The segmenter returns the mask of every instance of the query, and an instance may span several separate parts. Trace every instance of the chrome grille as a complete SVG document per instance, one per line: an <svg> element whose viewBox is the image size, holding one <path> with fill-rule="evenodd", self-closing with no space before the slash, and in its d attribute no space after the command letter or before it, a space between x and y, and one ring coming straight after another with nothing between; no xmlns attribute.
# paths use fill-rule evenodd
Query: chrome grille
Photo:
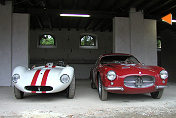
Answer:
<svg viewBox="0 0 176 118"><path fill-rule="evenodd" d="M153 86L155 82L155 77L146 75L142 76L136 76L138 75L134 76L129 76L124 79L124 84L126 87L135 88L143 88Z"/></svg>

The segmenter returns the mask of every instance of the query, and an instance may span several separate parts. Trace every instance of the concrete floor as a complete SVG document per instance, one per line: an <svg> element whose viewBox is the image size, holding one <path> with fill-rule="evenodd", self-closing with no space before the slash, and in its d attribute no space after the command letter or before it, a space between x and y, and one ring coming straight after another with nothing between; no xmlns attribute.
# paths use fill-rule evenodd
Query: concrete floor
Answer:
<svg viewBox="0 0 176 118"><path fill-rule="evenodd" d="M113 94L109 94L108 101L100 101L98 96L97 89L91 89L89 80L77 80L76 91L76 95L74 99L67 99L64 95L64 93L50 94L25 94L25 98L20 100L15 99L13 92L13 88L9 87L0 87L0 118L19 118L23 117L28 118L114 118L118 117L123 118L142 118L140 117L149 118L151 117L156 118L166 118L164 117L172 118L176 118L176 84L170 83L168 88L165 89L162 99L152 99L149 94L141 95L131 95Z"/></svg>

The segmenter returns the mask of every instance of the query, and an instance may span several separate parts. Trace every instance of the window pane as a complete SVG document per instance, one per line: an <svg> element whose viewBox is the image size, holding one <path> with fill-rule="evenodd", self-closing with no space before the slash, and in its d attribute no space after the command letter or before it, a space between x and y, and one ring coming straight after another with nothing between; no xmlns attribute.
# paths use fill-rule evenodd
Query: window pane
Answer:
<svg viewBox="0 0 176 118"><path fill-rule="evenodd" d="M95 37L94 37L90 35L85 35L81 37L81 46L95 46L96 45L95 42Z"/></svg>
<svg viewBox="0 0 176 118"><path fill-rule="evenodd" d="M55 41L52 35L48 35L46 34L42 36L40 40L40 45L47 46L55 45Z"/></svg>
<svg viewBox="0 0 176 118"><path fill-rule="evenodd" d="M157 40L157 48L161 49L161 40Z"/></svg>

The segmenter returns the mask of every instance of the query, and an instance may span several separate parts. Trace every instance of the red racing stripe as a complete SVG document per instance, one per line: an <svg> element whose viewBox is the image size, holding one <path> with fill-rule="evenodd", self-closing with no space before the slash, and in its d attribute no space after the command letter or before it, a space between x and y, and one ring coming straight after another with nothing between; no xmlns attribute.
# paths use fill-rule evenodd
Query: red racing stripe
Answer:
<svg viewBox="0 0 176 118"><path fill-rule="evenodd" d="M37 70L34 75L32 82L31 81L31 86L35 86L38 76L41 70ZM32 91L32 93L36 93L36 91Z"/></svg>
<svg viewBox="0 0 176 118"><path fill-rule="evenodd" d="M41 86L45 86L46 84L47 78L50 71L50 69L47 69L44 73L41 84ZM42 91L42 93L46 93L46 91Z"/></svg>

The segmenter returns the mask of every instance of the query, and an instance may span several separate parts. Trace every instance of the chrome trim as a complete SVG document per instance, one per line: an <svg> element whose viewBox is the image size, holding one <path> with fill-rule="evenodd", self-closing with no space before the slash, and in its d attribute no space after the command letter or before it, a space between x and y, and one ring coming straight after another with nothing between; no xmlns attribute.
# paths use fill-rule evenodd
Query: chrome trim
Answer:
<svg viewBox="0 0 176 118"><path fill-rule="evenodd" d="M133 76L129 76L125 77L124 81L124 85L127 87L132 88L145 88L153 86L155 82L155 77L154 76L146 75L138 76L140 75L131 75Z"/></svg>
<svg viewBox="0 0 176 118"><path fill-rule="evenodd" d="M122 87L105 87L105 90L117 90L124 91L124 88Z"/></svg>
<svg viewBox="0 0 176 118"><path fill-rule="evenodd" d="M158 89L162 89L167 87L169 86L157 86L154 88Z"/></svg>

